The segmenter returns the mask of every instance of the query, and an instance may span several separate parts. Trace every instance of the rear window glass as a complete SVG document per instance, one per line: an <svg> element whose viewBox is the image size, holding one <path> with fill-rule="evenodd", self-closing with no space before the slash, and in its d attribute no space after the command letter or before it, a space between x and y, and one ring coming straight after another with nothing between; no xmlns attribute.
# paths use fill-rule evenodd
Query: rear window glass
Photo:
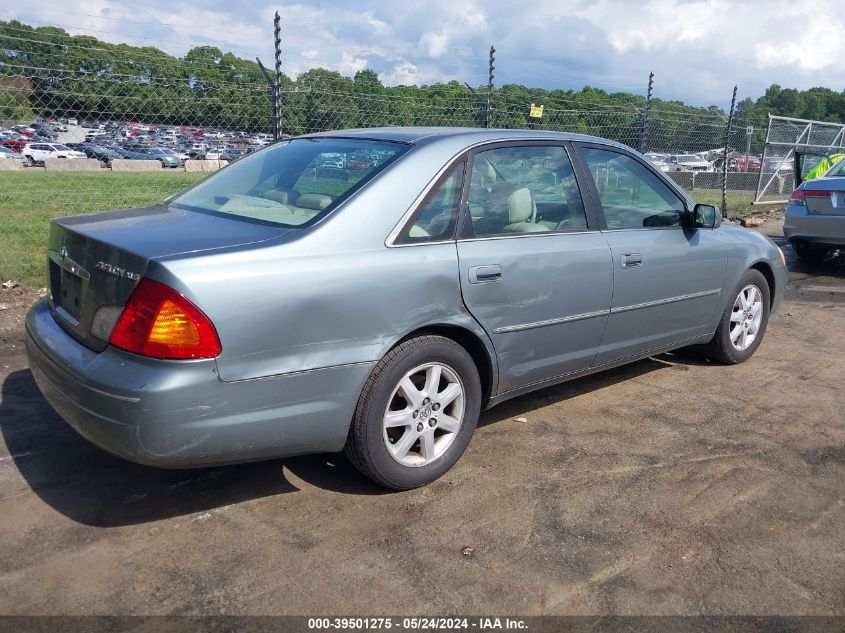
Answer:
<svg viewBox="0 0 845 633"><path fill-rule="evenodd" d="M174 206L205 211L219 212L292 227L302 226L313 222L328 213L411 148L408 144L367 140L324 138L305 138L286 141L244 158L205 180L171 201Z"/></svg>

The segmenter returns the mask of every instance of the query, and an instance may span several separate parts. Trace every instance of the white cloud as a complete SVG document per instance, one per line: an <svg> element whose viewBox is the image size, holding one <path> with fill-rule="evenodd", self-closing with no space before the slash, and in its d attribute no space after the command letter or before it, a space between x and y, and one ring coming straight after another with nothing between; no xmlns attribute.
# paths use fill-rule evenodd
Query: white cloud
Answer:
<svg viewBox="0 0 845 633"><path fill-rule="evenodd" d="M365 59L353 56L346 52L343 52L340 63L341 67L347 68L355 72L362 70L367 67L368 61Z"/></svg>
<svg viewBox="0 0 845 633"><path fill-rule="evenodd" d="M430 57L435 58L435 59L441 56L446 52L449 42L449 36L444 30L439 33L425 32L420 40L420 44L424 47Z"/></svg>

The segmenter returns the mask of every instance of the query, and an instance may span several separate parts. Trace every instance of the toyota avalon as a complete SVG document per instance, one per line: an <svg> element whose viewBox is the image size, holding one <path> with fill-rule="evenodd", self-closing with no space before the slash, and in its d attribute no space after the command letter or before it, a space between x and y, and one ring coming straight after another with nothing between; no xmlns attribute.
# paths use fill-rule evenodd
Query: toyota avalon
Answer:
<svg viewBox="0 0 845 633"><path fill-rule="evenodd" d="M431 482L454 465L468 445L481 411L520 394L673 349L700 343L710 357L723 363L743 363L761 346L769 317L783 297L787 271L779 248L763 235L722 222L717 207L698 204L637 152L609 140L561 133L518 130L387 128L315 134L286 140L240 160L159 205L55 220L50 227L48 261L50 294L28 312L26 346L36 383L57 412L87 440L127 460L163 467L214 465L318 452L344 451L359 470L384 486L403 490Z"/></svg>

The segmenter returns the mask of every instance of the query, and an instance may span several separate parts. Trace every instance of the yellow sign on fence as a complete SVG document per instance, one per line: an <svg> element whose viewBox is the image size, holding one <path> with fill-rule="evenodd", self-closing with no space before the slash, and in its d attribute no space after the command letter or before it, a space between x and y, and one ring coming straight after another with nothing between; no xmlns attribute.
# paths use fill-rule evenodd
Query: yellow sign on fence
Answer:
<svg viewBox="0 0 845 633"><path fill-rule="evenodd" d="M530 103L530 109L529 116L533 118L542 118L544 109L544 105L535 105L534 103Z"/></svg>

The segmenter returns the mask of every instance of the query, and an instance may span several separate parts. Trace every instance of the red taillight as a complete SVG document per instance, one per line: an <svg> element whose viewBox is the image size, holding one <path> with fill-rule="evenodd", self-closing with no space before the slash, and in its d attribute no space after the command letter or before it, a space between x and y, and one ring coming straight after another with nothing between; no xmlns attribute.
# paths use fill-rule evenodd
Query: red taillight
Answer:
<svg viewBox="0 0 845 633"><path fill-rule="evenodd" d="M832 197L832 192L828 190L811 190L803 190L804 198L814 197L818 197L822 198L827 197Z"/></svg>
<svg viewBox="0 0 845 633"><path fill-rule="evenodd" d="M194 304L171 288L154 280L143 278L133 291L110 337L110 343L116 347L142 355L162 359L191 359L212 358L219 355L222 349L214 325Z"/></svg>
<svg viewBox="0 0 845 633"><path fill-rule="evenodd" d="M794 190L791 195L789 201L790 203L799 204L803 205L805 196L804 195L804 190L799 188Z"/></svg>

